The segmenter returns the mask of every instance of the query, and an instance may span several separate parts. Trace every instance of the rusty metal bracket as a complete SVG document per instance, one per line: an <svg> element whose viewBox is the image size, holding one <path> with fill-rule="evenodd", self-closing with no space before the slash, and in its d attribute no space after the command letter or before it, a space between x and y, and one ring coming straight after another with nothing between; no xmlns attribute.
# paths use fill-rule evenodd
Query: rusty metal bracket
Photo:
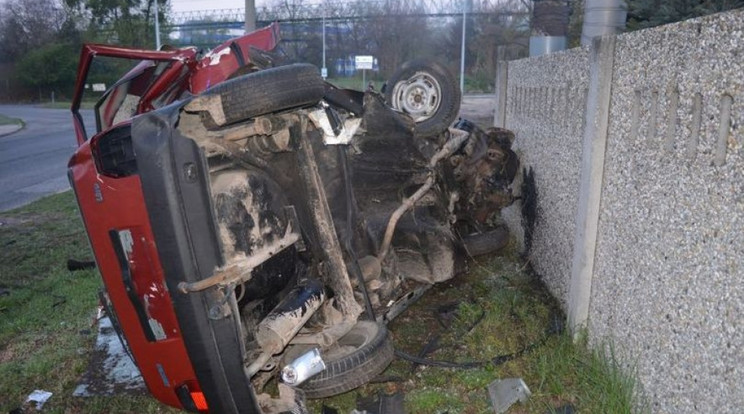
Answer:
<svg viewBox="0 0 744 414"><path fill-rule="evenodd" d="M291 231L290 225L288 226L284 236L277 241L256 251L250 256L243 259L234 261L230 265L223 269L218 269L211 277L194 282L182 282L178 284L178 289L183 293L198 292L219 284L226 285L243 282L249 278L252 271L254 269L288 247L300 240L300 235Z"/></svg>

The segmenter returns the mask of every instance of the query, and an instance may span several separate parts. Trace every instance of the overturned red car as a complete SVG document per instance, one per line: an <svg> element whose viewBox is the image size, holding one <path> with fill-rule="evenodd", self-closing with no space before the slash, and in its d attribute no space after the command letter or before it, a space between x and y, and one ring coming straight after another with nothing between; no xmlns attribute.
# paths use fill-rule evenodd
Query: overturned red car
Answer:
<svg viewBox="0 0 744 414"><path fill-rule="evenodd" d="M463 267L464 257L492 252L505 244L508 235L497 219L500 209L512 201L509 186L518 167L508 131L493 129L484 131L466 120L457 121L461 93L446 68L436 62L412 61L399 68L382 92L339 89L322 79L316 67L306 64L284 64L274 51L279 44L279 27L275 24L202 53L193 48L151 51L87 44L82 51L72 112L79 146L69 162L69 175L104 284L101 301L154 397L169 405L195 412L234 413L302 411L305 398L320 398L346 392L372 380L394 359L392 339L385 326L433 284L453 277ZM141 60L103 94L95 106L96 131L89 137L78 111L91 62L98 57ZM265 385L277 379L279 394L273 395Z"/></svg>

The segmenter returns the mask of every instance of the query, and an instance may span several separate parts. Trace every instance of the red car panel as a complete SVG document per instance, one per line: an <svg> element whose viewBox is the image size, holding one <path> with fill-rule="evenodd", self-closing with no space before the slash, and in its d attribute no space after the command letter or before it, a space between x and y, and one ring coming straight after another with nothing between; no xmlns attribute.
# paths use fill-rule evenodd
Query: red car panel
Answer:
<svg viewBox="0 0 744 414"><path fill-rule="evenodd" d="M196 48L158 51L150 51L103 45L85 45L81 52L72 110L78 148L69 162L69 175L104 284L126 340L148 388L154 397L171 406L199 411L206 411L206 401L185 344L167 285L144 199L141 180L138 174L112 174L101 170L99 141L107 140L129 128L131 119L99 132L89 141L79 110L87 75L94 57L100 56L158 62L172 62L154 81L143 84L136 78L145 71L136 67L129 73L139 99L135 116L179 100L185 91L196 94L227 79L248 62L249 49L272 50L279 41L278 24L273 25L219 46L199 60ZM127 156L125 147L115 147L118 156ZM114 117L108 117L104 125L112 125Z"/></svg>
<svg viewBox="0 0 744 414"><path fill-rule="evenodd" d="M191 365L186 362L189 358L180 335L178 325L172 312L167 312L172 306L170 298L164 285L162 271L142 198L141 185L137 176L114 179L101 176L92 161L90 146L86 141L77 152L70 168L70 178L74 182L76 195L100 272L125 337L148 388L154 397L167 404L178 407L183 407L175 392L176 387L196 378ZM140 322L123 280L122 269L111 241L110 231L131 230L135 241L129 261L132 271L132 278L140 291L147 292L142 299L152 319L162 325L166 338L154 341L148 340Z"/></svg>

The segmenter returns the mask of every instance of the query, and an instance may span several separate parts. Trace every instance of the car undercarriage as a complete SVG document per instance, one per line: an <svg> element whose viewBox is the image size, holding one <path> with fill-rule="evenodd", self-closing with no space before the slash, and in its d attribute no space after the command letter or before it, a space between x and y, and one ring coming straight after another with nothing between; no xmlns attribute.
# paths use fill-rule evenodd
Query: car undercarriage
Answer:
<svg viewBox="0 0 744 414"><path fill-rule="evenodd" d="M452 128L445 127L450 120L443 121L438 132L421 134L413 116L390 108L382 94L368 89L355 104L340 106L323 100L327 90L313 66L292 64L229 81L186 104L175 129L203 149L224 263L211 278L178 285L184 294L212 288L220 292L209 317L239 316L247 363L245 369L258 391L278 373L285 383L300 387L308 397L317 398L341 393L362 385L384 370L393 357L392 347L384 326L432 284L446 280L463 270L465 256L487 253L504 246L507 231L498 225L499 209L512 201L508 187L517 168L508 131L491 129L487 132L462 119ZM234 96L258 85L282 85L284 79L300 79L302 89L293 89L291 98L264 95L243 98L267 101L271 110L238 107ZM311 366L292 366L293 361L309 351L315 351L315 363L327 367L318 375Z"/></svg>
<svg viewBox="0 0 744 414"><path fill-rule="evenodd" d="M175 390L177 400L159 399L192 411L231 412L280 412L297 410L304 398L321 398L346 392L372 380L389 365L395 354L386 325L435 284L447 280L466 269L467 257L495 252L508 242L508 233L500 221L500 210L513 202L510 185L520 165L510 148L514 135L497 127L484 130L468 121L457 118L461 96L452 76L439 62L413 61L402 66L381 91L340 89L322 80L316 67L306 64L275 65L263 54L264 62L196 94L174 99L176 88L165 105L145 111L135 105L107 106L105 130L92 140L90 153L73 156L70 175L111 302L110 308L153 394L160 395L155 386ZM128 83L120 83L101 102L135 102ZM162 343L174 347L170 362L166 356L148 355L147 346ZM86 166L93 157L95 174ZM136 86L139 74L128 82ZM135 212L127 217L124 206Z"/></svg>

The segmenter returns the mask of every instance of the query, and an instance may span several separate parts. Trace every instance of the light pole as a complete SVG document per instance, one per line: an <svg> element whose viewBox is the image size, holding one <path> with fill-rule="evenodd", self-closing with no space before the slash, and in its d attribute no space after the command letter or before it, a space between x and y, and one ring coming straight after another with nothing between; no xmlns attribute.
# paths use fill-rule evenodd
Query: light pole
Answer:
<svg viewBox="0 0 744 414"><path fill-rule="evenodd" d="M158 0L155 0L154 3L155 25L155 34L156 50L160 50L161 46L159 27L159 9Z"/></svg>
<svg viewBox="0 0 744 414"><path fill-rule="evenodd" d="M464 81L465 59L466 33L466 22L467 8L468 0L463 0L463 21L462 30L461 51L460 74L460 86L461 94L464 94Z"/></svg>
<svg viewBox="0 0 744 414"><path fill-rule="evenodd" d="M255 0L245 0L245 33L249 33L256 30L256 17Z"/></svg>
<svg viewBox="0 0 744 414"><path fill-rule="evenodd" d="M327 78L326 55L326 33L325 10L325 4L324 6L322 24L322 37L323 41L322 50L322 70L321 74L324 80Z"/></svg>

